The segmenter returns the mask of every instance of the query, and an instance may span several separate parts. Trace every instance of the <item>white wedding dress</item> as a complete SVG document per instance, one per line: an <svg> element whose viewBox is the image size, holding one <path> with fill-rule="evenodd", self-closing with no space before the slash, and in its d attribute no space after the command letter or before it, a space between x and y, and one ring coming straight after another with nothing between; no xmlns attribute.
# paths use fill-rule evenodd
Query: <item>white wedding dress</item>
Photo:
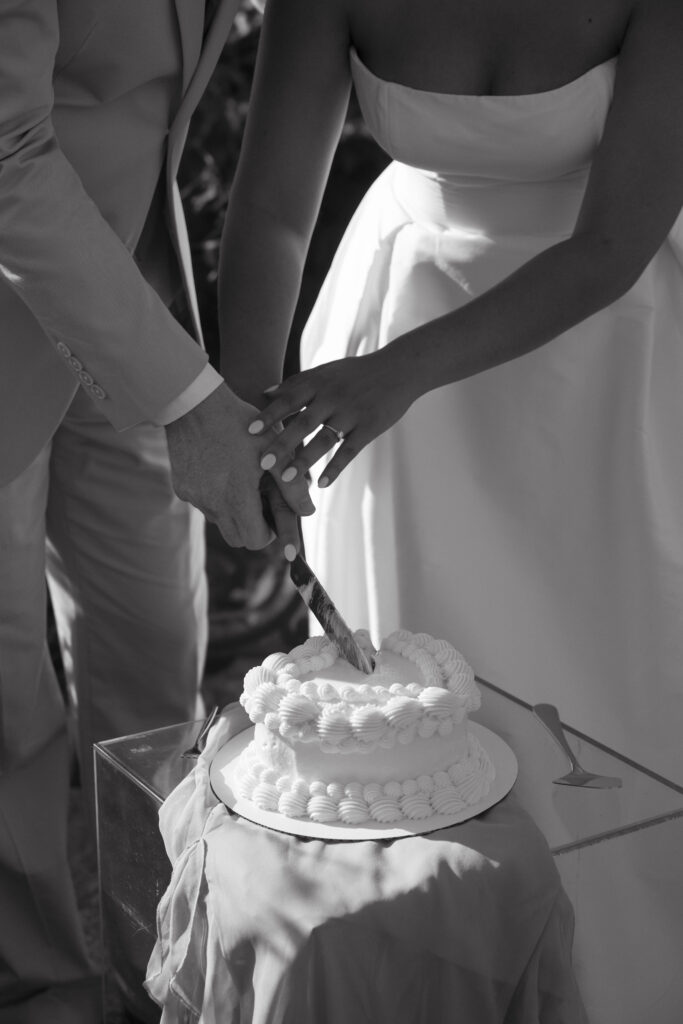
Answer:
<svg viewBox="0 0 683 1024"><path fill-rule="evenodd" d="M331 488L317 492L318 514L305 522L307 555L352 627L369 627L376 640L400 626L446 638L462 650L478 674L527 701L556 702L565 721L655 771L683 782L683 228L680 220L637 284L617 302L535 352L419 399L400 422L361 453ZM302 367L376 350L402 332L468 302L572 230L611 99L617 61L603 63L563 87L532 95L483 97L426 92L379 79L351 52L352 70L358 97L369 128L394 161L372 186L346 232L303 337Z"/></svg>

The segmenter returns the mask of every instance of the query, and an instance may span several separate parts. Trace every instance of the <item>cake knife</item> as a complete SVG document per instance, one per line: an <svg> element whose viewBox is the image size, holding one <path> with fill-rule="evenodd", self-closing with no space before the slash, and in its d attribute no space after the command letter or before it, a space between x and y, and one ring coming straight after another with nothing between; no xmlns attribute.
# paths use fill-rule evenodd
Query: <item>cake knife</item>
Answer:
<svg viewBox="0 0 683 1024"><path fill-rule="evenodd" d="M362 650L350 629L313 571L302 555L298 554L288 564L290 578L307 607L319 623L330 640L334 643L342 657L354 667L365 674L372 674L374 670L374 659ZM262 492L262 500L264 517L269 526L276 532L274 520L266 494Z"/></svg>

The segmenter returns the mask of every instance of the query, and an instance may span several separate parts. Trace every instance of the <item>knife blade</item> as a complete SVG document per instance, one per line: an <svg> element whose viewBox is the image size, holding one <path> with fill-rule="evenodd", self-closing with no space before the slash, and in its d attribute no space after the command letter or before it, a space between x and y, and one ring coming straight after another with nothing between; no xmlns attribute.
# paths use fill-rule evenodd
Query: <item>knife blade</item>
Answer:
<svg viewBox="0 0 683 1024"><path fill-rule="evenodd" d="M293 561L289 563L290 578L307 606L339 651L342 657L354 667L366 674L372 674L374 670L374 660L360 647L353 634L320 582L304 558L298 553Z"/></svg>
<svg viewBox="0 0 683 1024"><path fill-rule="evenodd" d="M375 667L374 659L361 648L350 629L313 571L302 555L298 553L288 565L290 577L307 607L322 627L328 638L334 643L342 657L354 667L365 674L372 674ZM268 495L273 485L266 474L261 482L261 498L264 519L277 536L276 525ZM300 543L303 543L299 522Z"/></svg>

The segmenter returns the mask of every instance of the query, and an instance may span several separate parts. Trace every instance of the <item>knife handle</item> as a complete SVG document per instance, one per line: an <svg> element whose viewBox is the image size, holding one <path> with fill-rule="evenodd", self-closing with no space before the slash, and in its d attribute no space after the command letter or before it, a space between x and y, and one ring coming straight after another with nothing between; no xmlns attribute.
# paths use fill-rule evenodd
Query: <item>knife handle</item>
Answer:
<svg viewBox="0 0 683 1024"><path fill-rule="evenodd" d="M532 710L535 715L552 735L556 742L567 756L573 768L576 763L575 756L569 745L563 730L561 722L557 708L553 704L541 703L533 706Z"/></svg>
<svg viewBox="0 0 683 1024"><path fill-rule="evenodd" d="M279 537L275 520L270 502L269 491L276 487L268 473L265 472L261 480L260 489L263 516L266 523L278 539ZM304 555L304 543L300 517L297 517L297 524L299 539L299 554Z"/></svg>

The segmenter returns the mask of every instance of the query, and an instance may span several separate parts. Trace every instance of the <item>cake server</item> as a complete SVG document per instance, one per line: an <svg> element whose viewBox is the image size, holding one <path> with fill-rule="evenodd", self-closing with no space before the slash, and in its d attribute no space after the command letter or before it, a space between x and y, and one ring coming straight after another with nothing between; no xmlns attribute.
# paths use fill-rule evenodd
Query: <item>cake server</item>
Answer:
<svg viewBox="0 0 683 1024"><path fill-rule="evenodd" d="M313 571L302 555L298 553L293 560L288 563L290 578L309 610L319 623L330 640L334 643L342 657L354 667L365 674L371 674L374 670L374 660L359 645L350 629ZM275 534L277 532L267 495L268 483L262 485L262 504L264 518Z"/></svg>
<svg viewBox="0 0 683 1024"><path fill-rule="evenodd" d="M181 753L181 757L185 759L195 759L199 757L203 751L207 740L208 734L219 712L219 706L215 706L204 720L197 735L193 745Z"/></svg>
<svg viewBox="0 0 683 1024"><path fill-rule="evenodd" d="M562 727L557 709L554 705L542 703L534 706L532 710L536 716L548 730L569 760L571 768L570 773L553 780L556 784L568 785L587 788L618 788L622 786L621 778L595 774L585 771L580 765L568 743Z"/></svg>

